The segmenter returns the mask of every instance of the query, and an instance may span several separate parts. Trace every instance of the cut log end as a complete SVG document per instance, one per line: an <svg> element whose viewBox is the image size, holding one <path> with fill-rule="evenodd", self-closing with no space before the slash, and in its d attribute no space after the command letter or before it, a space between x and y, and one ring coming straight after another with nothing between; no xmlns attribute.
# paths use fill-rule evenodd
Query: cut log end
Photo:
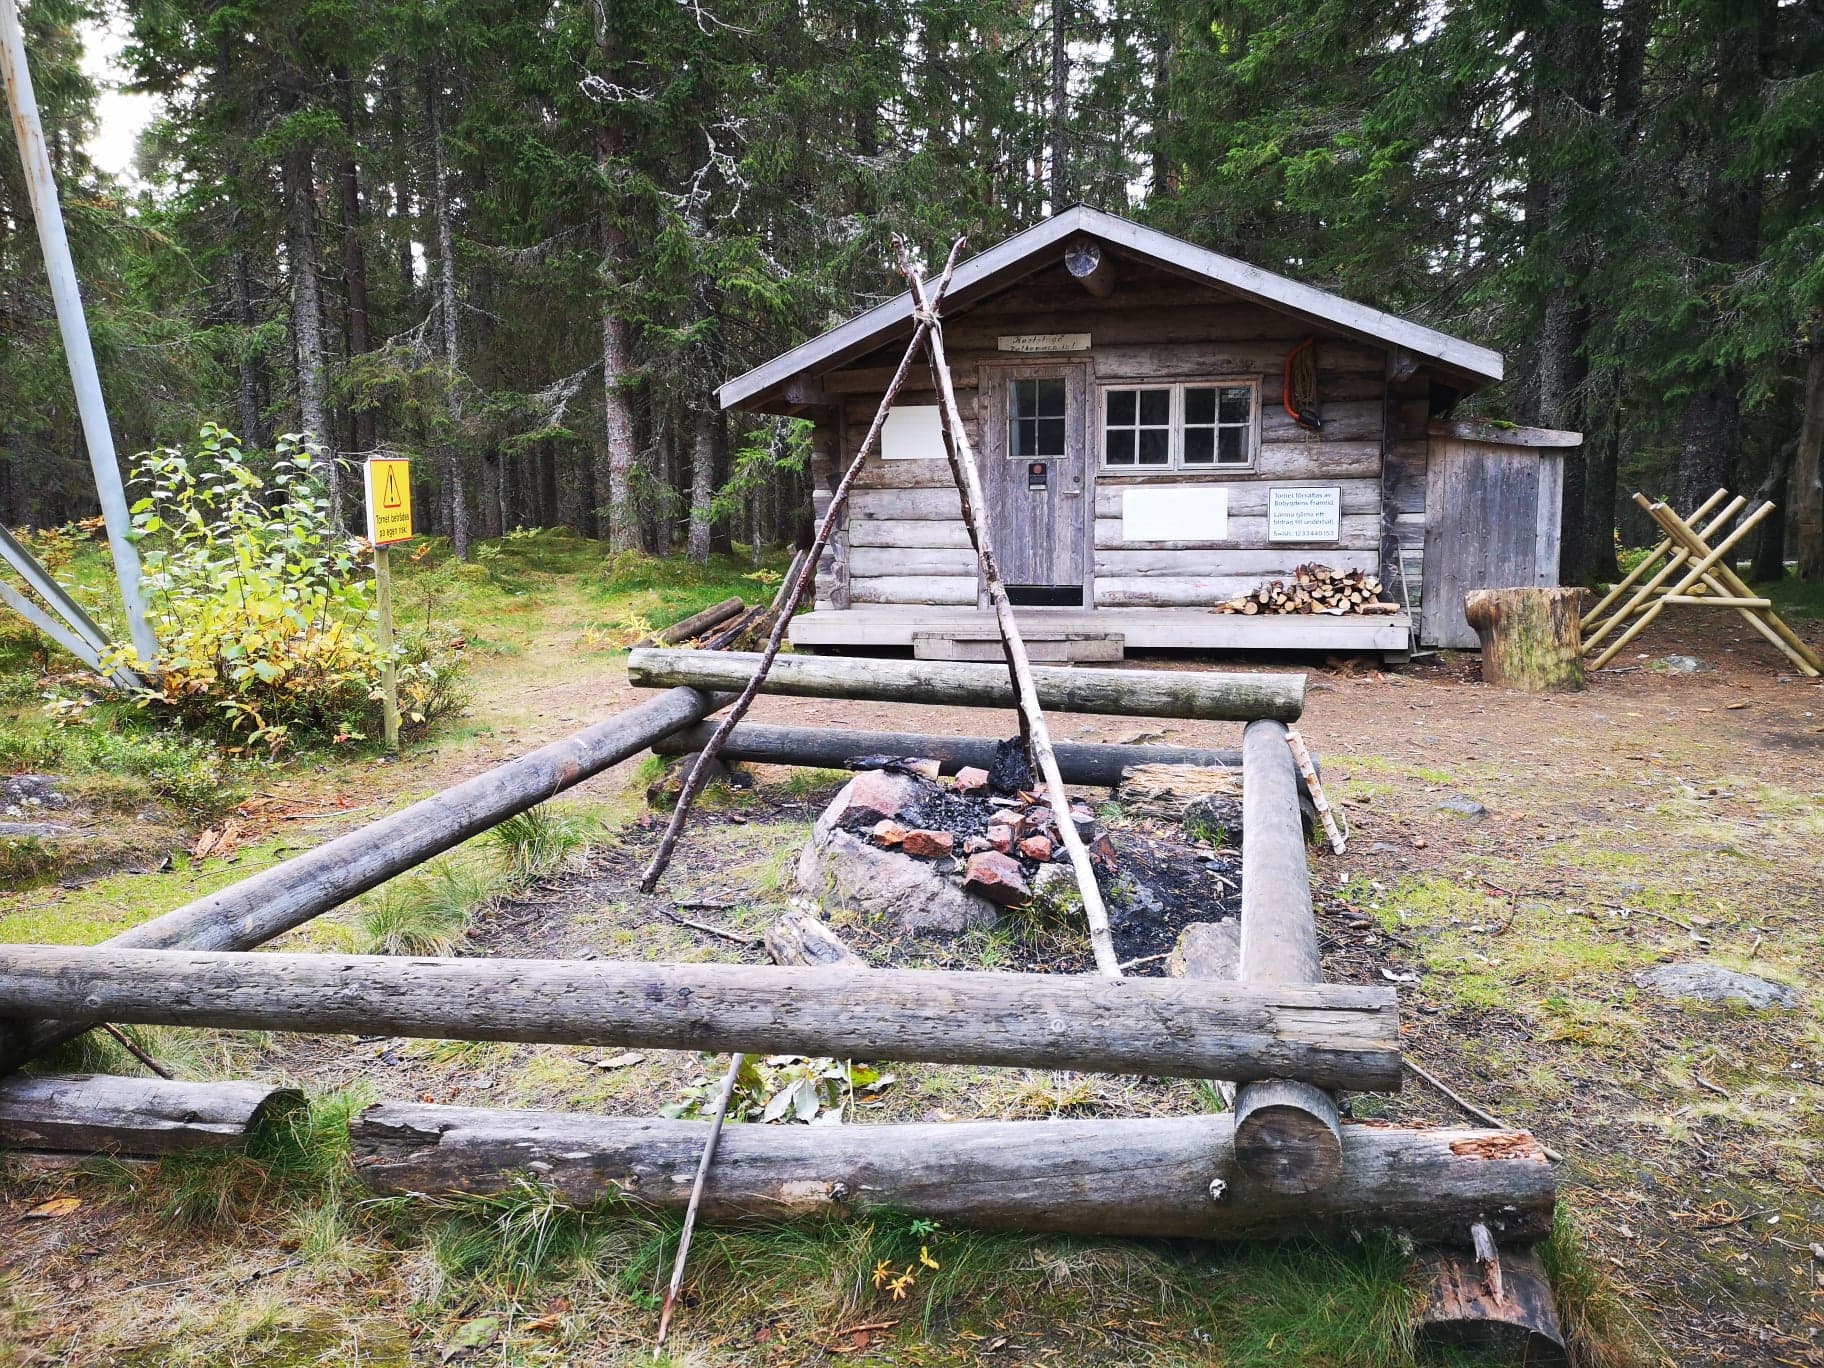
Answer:
<svg viewBox="0 0 1824 1368"><path fill-rule="evenodd" d="M1277 1193L1300 1194L1322 1190L1337 1181L1343 1163L1340 1119L1333 1099L1319 1088L1290 1080L1273 1080L1242 1087L1236 1100L1235 1155L1238 1166L1262 1186Z"/></svg>
<svg viewBox="0 0 1824 1368"><path fill-rule="evenodd" d="M1491 1277L1488 1263L1470 1251L1439 1249L1420 1254L1418 1275L1428 1297L1414 1325L1419 1339L1434 1346L1501 1354L1502 1360L1531 1365L1561 1365L1569 1363L1564 1336L1547 1274L1535 1251L1525 1248L1511 1248L1500 1252L1498 1277Z"/></svg>

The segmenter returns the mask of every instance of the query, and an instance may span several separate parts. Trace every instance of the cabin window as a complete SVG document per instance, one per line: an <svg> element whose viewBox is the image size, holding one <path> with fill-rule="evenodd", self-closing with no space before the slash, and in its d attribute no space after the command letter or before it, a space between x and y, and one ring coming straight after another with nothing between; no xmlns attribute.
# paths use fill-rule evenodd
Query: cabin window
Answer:
<svg viewBox="0 0 1824 1368"><path fill-rule="evenodd" d="M1256 387L1251 381L1104 388L1103 393L1103 466L1114 470L1247 468L1253 464Z"/></svg>
<svg viewBox="0 0 1824 1368"><path fill-rule="evenodd" d="M1064 457L1066 442L1066 383L1062 378L1052 379L1022 379L1013 381L1010 414L1009 455L1016 459Z"/></svg>

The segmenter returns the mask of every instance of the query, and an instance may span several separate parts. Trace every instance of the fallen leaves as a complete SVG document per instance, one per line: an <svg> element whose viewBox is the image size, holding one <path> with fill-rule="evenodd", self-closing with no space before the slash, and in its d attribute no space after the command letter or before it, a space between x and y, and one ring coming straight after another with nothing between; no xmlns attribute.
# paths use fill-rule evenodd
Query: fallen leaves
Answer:
<svg viewBox="0 0 1824 1368"><path fill-rule="evenodd" d="M64 1196L50 1199L30 1209L23 1214L22 1220L47 1220L60 1218L69 1214L83 1205L83 1199L72 1196Z"/></svg>

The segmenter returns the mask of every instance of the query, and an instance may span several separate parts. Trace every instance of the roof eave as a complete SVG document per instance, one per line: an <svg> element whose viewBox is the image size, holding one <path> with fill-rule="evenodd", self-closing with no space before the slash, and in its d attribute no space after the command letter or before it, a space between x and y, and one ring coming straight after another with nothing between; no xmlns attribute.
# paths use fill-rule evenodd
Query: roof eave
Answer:
<svg viewBox="0 0 1824 1368"><path fill-rule="evenodd" d="M1465 394L1501 382L1505 361L1500 353L1203 248L1105 212L1076 205L962 262L953 278L951 298L965 298L985 282L1073 234L1085 233L1164 266L1219 286L1271 308L1308 318L1380 345L1399 348L1465 382ZM900 325L911 323L910 295L902 293L725 383L715 392L719 408L761 407L771 390L808 372L830 370L886 342Z"/></svg>

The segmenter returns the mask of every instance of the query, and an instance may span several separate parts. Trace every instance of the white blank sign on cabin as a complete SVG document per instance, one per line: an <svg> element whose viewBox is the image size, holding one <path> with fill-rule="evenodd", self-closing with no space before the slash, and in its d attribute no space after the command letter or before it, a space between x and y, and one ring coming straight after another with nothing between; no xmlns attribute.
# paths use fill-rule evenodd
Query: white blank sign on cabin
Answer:
<svg viewBox="0 0 1824 1368"><path fill-rule="evenodd" d="M934 405L896 405L889 412L881 434L881 456L883 460L946 459L939 408Z"/></svg>
<svg viewBox="0 0 1824 1368"><path fill-rule="evenodd" d="M1269 542L1336 542L1340 534L1340 487L1271 488L1269 496L1268 537Z"/></svg>
<svg viewBox="0 0 1824 1368"><path fill-rule="evenodd" d="M1166 486L1125 489L1122 500L1122 538L1124 542L1215 542L1227 539L1228 498L1226 487L1196 486Z"/></svg>

